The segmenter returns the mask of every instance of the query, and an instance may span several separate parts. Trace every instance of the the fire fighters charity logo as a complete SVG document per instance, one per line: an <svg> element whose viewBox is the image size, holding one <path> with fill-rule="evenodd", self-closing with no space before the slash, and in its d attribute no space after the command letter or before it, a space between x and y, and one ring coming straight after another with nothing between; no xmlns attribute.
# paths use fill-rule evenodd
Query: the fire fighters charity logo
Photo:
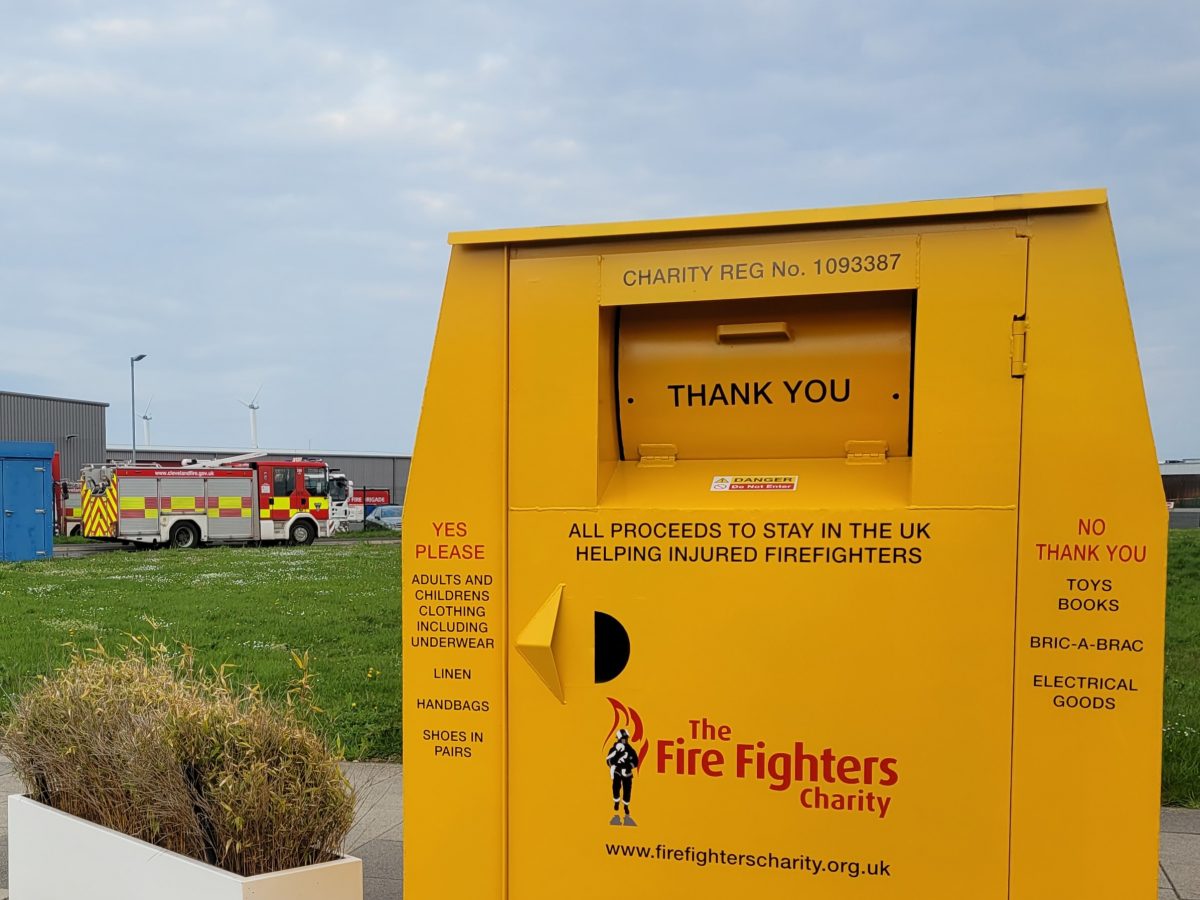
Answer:
<svg viewBox="0 0 1200 900"><path fill-rule="evenodd" d="M607 752L605 760L609 768L612 792L613 814L610 820L611 825L636 826L630 812L634 774L648 749L648 741L645 737L642 721L635 709L626 706L616 699L607 698L613 709L613 721L604 742ZM624 818L619 814L623 800Z"/></svg>

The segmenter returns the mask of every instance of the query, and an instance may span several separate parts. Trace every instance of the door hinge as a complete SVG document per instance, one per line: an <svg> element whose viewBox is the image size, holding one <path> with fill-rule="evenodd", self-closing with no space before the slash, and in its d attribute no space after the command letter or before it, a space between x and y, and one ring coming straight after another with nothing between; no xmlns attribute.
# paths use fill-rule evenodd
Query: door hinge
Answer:
<svg viewBox="0 0 1200 900"><path fill-rule="evenodd" d="M677 447L673 444L638 444L638 450L639 458L638 467L670 467L675 465L677 454Z"/></svg>
<svg viewBox="0 0 1200 900"><path fill-rule="evenodd" d="M1026 374L1027 366L1026 354L1027 350L1027 321L1022 317L1014 317L1011 334L1011 375L1015 378L1021 378Z"/></svg>
<svg viewBox="0 0 1200 900"><path fill-rule="evenodd" d="M887 460L889 446L886 440L853 440L845 442L846 458L847 464L884 464Z"/></svg>

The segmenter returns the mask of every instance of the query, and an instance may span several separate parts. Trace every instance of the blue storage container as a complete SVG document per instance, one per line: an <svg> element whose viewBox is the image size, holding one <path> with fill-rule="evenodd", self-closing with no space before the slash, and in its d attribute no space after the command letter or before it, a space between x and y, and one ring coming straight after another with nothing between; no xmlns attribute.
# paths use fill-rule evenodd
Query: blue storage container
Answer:
<svg viewBox="0 0 1200 900"><path fill-rule="evenodd" d="M53 553L53 512L52 463L54 444L47 442L22 442L0 441L0 561L19 561L50 558Z"/></svg>

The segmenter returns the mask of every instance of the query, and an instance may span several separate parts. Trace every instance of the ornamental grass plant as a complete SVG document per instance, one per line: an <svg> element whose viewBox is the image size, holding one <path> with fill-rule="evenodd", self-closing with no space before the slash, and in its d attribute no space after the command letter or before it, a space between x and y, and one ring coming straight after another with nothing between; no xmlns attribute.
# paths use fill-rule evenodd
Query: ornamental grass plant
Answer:
<svg viewBox="0 0 1200 900"><path fill-rule="evenodd" d="M33 799L78 817L247 877L330 860L339 856L353 817L355 793L338 766L339 754L329 749L304 720L311 712L311 682L306 657L294 656L301 673L283 703L271 704L257 687L236 687L224 668L209 672L196 665L190 651L135 637L132 644L116 654L100 646L73 654L68 664L53 677L43 677L16 700L0 743Z"/></svg>

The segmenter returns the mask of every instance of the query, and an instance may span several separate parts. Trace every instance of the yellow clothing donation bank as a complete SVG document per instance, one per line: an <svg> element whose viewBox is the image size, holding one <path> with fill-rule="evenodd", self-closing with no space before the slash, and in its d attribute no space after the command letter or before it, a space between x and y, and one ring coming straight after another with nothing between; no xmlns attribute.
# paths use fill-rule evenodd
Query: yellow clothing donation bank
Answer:
<svg viewBox="0 0 1200 900"><path fill-rule="evenodd" d="M1090 190L820 210L455 234L405 506L403 583L406 900L568 900L617 896L931 900L1149 900L1156 895L1162 691L1166 511L1105 192Z"/></svg>

